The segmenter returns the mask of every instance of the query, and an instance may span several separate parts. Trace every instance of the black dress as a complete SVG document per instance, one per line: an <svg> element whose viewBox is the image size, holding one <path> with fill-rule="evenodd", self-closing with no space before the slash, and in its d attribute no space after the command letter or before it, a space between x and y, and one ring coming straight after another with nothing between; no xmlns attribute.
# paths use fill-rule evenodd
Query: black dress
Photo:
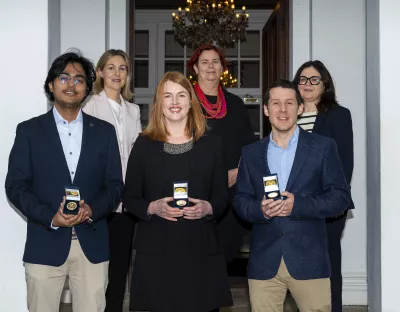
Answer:
<svg viewBox="0 0 400 312"><path fill-rule="evenodd" d="M212 217L195 220L188 220L181 218L175 223L156 216L147 217L138 211L140 203L136 200L137 207L132 207L138 195L135 184L145 180L155 188L161 188L157 195L151 195L153 190L142 189L142 199L154 200L172 195L172 181L188 181L189 196L209 200L215 208L217 215L219 203L211 200L214 195L210 193L207 199L203 190L213 187L214 176L215 172L210 171L216 164L202 166L198 160L204 152L208 152L213 158L213 146L203 143L211 139L204 139L199 144L195 141L193 149L181 154L168 154L161 149L163 144L142 137L137 141L130 157L142 158L142 161L129 160L124 203L126 208L142 219L139 223L137 235L135 239L136 255L133 271L131 293L130 310L148 310L152 312L207 312L219 307L232 305L230 289L223 255L219 252L215 229L215 221ZM146 166L152 166L153 160L159 164L153 164L157 169L159 180L152 183L153 178L151 169L146 170ZM197 181L205 181L200 175L206 176L211 179L209 185L200 185ZM157 160L148 155L153 155L158 152ZM224 192L221 187L221 195L224 202ZM219 168L219 176L225 168ZM141 163L142 172L137 166ZM222 151L220 156L222 164Z"/></svg>
<svg viewBox="0 0 400 312"><path fill-rule="evenodd" d="M222 141L224 158L225 163L228 170L237 168L240 160L241 152L243 147L256 141L253 129L244 104L241 98L223 89L227 106L227 112L226 116L220 119L207 119L210 135L220 137ZM236 185L233 185L229 190L230 205L224 216L218 222L218 234L221 248L224 254L226 262L230 262L237 254L243 243L243 238L246 231L252 227L247 223L238 218L233 208L232 203L236 190ZM215 104L217 100L216 96L205 95L210 103Z"/></svg>

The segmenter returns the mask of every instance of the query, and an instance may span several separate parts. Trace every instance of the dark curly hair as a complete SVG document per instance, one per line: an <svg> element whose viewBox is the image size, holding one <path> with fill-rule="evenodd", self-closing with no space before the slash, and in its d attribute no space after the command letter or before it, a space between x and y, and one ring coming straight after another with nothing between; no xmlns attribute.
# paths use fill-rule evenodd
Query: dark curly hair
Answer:
<svg viewBox="0 0 400 312"><path fill-rule="evenodd" d="M80 64L85 72L86 76L86 80L87 90L85 95L85 99L91 92L93 87L93 84L96 78L96 73L93 62L89 59L85 58L78 49L70 49L65 53L56 58L53 62L50 68L46 79L44 85L45 94L50 101L54 101L54 96L49 87L49 83L54 81L65 69L67 65L75 63Z"/></svg>
<svg viewBox="0 0 400 312"><path fill-rule="evenodd" d="M322 113L327 111L339 105L339 104L336 98L335 87L331 76L328 70L322 62L318 60L313 60L315 61L310 61L306 62L300 66L296 73L294 77L293 81L298 87L298 82L302 71L306 68L312 67L316 69L320 74L323 83L325 88L323 94L321 95L321 99L317 106L318 113Z"/></svg>

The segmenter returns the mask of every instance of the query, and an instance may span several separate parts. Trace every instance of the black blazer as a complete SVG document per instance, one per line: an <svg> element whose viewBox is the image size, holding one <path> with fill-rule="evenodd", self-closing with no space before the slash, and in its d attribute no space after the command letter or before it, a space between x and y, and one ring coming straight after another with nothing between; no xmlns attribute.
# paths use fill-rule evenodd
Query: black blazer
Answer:
<svg viewBox="0 0 400 312"><path fill-rule="evenodd" d="M162 198L163 187L165 183L164 177L165 155L162 142L154 141L144 136L139 136L131 152L127 169L123 199L124 207L131 213L139 218L139 222L134 244L137 252L160 253L166 253L171 252L178 253L183 251L187 254L214 254L219 253L215 229L215 220L224 213L228 202L228 184L220 138L209 136L205 136L194 143L193 149L189 152L190 161L189 196L195 198L209 201L213 209L213 216L197 220L190 220L180 219L176 223L161 218L156 215L148 216L147 212L150 202ZM172 195L172 180L171 182L171 197ZM179 235L180 228L182 231Z"/></svg>
<svg viewBox="0 0 400 312"><path fill-rule="evenodd" d="M61 266L66 260L70 251L71 241L71 227L61 227L56 230L51 230L51 222L59 207L65 192L65 185L79 186L82 198L92 208L92 217L94 221L95 231L83 223L74 227L83 251L90 262L97 263L109 260L107 216L115 207L120 199L123 187L121 164L117 140L114 127L108 123L83 113L83 131L81 152L74 181L72 182L55 121L52 109L48 113L24 122L18 125L14 144L10 154L8 170L5 185L7 197L22 214L27 218L27 238L23 261L31 263L54 266Z"/></svg>
<svg viewBox="0 0 400 312"><path fill-rule="evenodd" d="M350 184L354 166L354 155L353 134L351 113L348 109L342 106L338 106L325 112L317 115L313 130L313 133L315 133L329 137L335 140L337 146L339 157L341 161L347 182Z"/></svg>

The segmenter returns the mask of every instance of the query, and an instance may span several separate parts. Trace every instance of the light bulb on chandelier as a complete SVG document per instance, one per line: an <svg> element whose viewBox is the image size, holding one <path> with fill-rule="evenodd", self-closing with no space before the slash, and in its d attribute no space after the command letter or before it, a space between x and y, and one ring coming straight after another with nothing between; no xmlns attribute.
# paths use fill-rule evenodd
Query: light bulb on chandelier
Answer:
<svg viewBox="0 0 400 312"><path fill-rule="evenodd" d="M223 47L229 46L238 41L244 41L246 38L246 29L248 26L249 13L247 15L245 5L240 12L235 10L234 0L220 2L213 0L187 0L187 5L183 11L180 6L177 13L172 13L172 23L176 39L180 42L190 47L195 48L203 44L213 43Z"/></svg>

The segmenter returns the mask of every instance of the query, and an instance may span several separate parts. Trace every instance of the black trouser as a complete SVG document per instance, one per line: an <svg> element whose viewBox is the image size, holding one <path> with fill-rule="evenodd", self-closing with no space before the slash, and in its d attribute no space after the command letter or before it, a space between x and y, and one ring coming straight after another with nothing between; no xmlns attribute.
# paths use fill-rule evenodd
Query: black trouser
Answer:
<svg viewBox="0 0 400 312"><path fill-rule="evenodd" d="M109 266L109 281L106 293L106 312L122 312L126 285L126 280L131 258L132 250L132 242L135 224L135 220L133 216L127 213L117 213L113 212L108 218L110 255Z"/></svg>
<svg viewBox="0 0 400 312"><path fill-rule="evenodd" d="M332 305L331 312L342 312L342 258L341 241L342 235L347 217L347 211L345 214L337 218L332 218L327 220L326 222L328 245L328 250L331 266L331 295Z"/></svg>

